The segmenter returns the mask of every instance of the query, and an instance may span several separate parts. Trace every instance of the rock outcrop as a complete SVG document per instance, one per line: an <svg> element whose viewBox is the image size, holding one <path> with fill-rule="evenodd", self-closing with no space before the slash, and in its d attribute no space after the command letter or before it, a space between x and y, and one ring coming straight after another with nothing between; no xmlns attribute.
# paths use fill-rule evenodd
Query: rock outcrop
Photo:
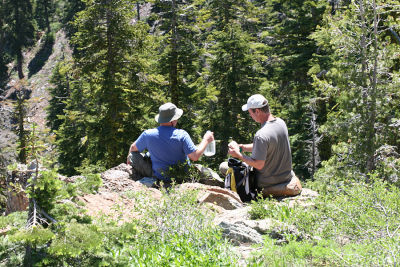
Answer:
<svg viewBox="0 0 400 267"><path fill-rule="evenodd" d="M249 245L254 244L263 244L263 235L268 235L280 242L286 242L285 237L287 234L298 239L305 238L293 225L287 225L280 221L269 218L261 220L251 220L249 213L251 208L248 204L241 201L237 193L221 187L196 183L185 183L177 186L177 190L182 192L195 191L198 203L215 214L213 224L221 227L223 235L230 240L234 244L244 248L238 250L248 254L253 250L257 249ZM118 219L122 222L141 216L140 209L144 208L143 203L143 198L145 198L145 205L157 205L163 196L162 192L155 188L150 188L134 180L131 166L125 164L121 164L100 174L103 181L103 185L96 194L89 194L79 197L80 202L86 206L87 214L96 218L105 218L101 215L105 215L114 219ZM282 198L278 200L276 205L286 205L291 208L296 205L307 206L313 205L313 201L318 195L318 193L304 187L302 193L296 197ZM77 177L59 177L66 182L74 182Z"/></svg>
<svg viewBox="0 0 400 267"><path fill-rule="evenodd" d="M251 220L249 214L250 206L241 201L237 193L221 187L196 183L185 183L178 186L178 190L185 191L191 190L197 192L197 201L206 208L212 210L215 214L214 224L220 226L224 236L231 240L236 245L263 244L263 235L268 235L273 238L277 239L277 242L285 242L285 235L288 233L300 239L304 238L294 225L286 225L279 221L269 218L261 220ZM121 193L130 191L143 193L155 201L160 200L162 196L161 192L157 189L153 188L149 188L131 179L133 175L131 166L122 164L102 173L103 185L98 194L92 196L88 195L80 199L87 204L89 214L94 215L96 210L102 214L106 214L109 209L109 216L112 212L112 205L116 204L121 205L125 204L131 207L135 205L133 200L127 200L122 197ZM288 207L292 207L296 205L307 206L313 205L313 200L319 193L303 187L302 193L295 197L282 198L278 199L277 205L288 205ZM135 214L132 209L124 207L124 209L130 217ZM101 203L104 205L97 205Z"/></svg>

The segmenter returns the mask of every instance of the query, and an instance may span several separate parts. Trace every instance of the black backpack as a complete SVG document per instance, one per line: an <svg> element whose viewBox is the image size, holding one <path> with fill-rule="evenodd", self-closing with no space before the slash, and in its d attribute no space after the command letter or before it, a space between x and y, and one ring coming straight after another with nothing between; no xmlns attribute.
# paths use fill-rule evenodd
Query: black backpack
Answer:
<svg viewBox="0 0 400 267"><path fill-rule="evenodd" d="M256 183L255 174L252 169L252 167L241 161L234 158L228 158L228 164L229 168L226 174L225 181L225 188L229 189L233 191L237 192L240 198L244 202L248 202L255 199L257 195L257 187Z"/></svg>

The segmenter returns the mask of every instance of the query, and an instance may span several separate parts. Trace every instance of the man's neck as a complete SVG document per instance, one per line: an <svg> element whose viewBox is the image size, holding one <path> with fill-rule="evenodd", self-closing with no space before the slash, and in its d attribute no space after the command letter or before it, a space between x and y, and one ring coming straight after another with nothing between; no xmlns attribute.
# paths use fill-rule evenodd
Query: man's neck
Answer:
<svg viewBox="0 0 400 267"><path fill-rule="evenodd" d="M265 116L263 116L260 123L263 124L267 122L267 121L271 121L275 119L275 117L270 113L266 114L263 115Z"/></svg>
<svg viewBox="0 0 400 267"><path fill-rule="evenodd" d="M173 123L172 122L168 122L166 123L160 123L160 126L163 126L174 127Z"/></svg>

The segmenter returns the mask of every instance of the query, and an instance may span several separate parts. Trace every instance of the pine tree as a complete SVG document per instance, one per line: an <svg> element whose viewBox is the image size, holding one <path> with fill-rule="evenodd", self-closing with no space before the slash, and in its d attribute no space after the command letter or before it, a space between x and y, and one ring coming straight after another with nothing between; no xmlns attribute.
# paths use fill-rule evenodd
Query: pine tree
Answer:
<svg viewBox="0 0 400 267"><path fill-rule="evenodd" d="M6 14L6 8L3 2L4 1L0 1L0 87L1 89L5 85L8 78L8 71L7 64L11 61L11 57L9 53L10 52L7 52L6 40L8 39L9 31L7 30L8 26L5 20Z"/></svg>
<svg viewBox="0 0 400 267"><path fill-rule="evenodd" d="M62 123L56 131L56 141L58 153L58 161L60 164L60 173L68 175L72 175L76 174L76 168L80 166L85 158L88 158L87 147L87 136L86 131L88 103L82 89L84 84L81 80L74 83L70 83L69 86L70 93L65 101L65 107L61 114L56 114ZM50 107L57 110L57 101L52 102ZM56 71L54 78L57 76Z"/></svg>
<svg viewBox="0 0 400 267"><path fill-rule="evenodd" d="M153 15L148 18L149 23L153 25L153 33L157 38L160 52L157 67L157 72L163 75L168 82L162 88L169 100L184 110L185 115L195 112L194 107L199 100L196 94L197 89L193 84L198 77L199 63L199 59L201 51L201 47L198 39L200 31L196 21L198 9L196 5L191 1L171 0L173 1L160 1L158 0L153 3L152 9ZM194 122L193 116L183 116L179 123L180 127L186 129L192 133Z"/></svg>
<svg viewBox="0 0 400 267"><path fill-rule="evenodd" d="M36 0L36 2L34 14L35 19L38 25L39 29L44 30L48 31L46 32L51 32L50 22L52 17L53 16L55 11L54 0Z"/></svg>
<svg viewBox="0 0 400 267"><path fill-rule="evenodd" d="M18 152L19 150L18 159L20 163L26 164L27 162L27 136L28 132L25 128L25 123L27 112L26 96L25 91L24 85L20 85L22 86L17 91L17 100L15 106L15 111L14 115L16 120L18 123L18 127L16 128L16 132L18 136Z"/></svg>
<svg viewBox="0 0 400 267"><path fill-rule="evenodd" d="M85 5L86 1L80 0L70 0L65 2L62 11L62 16L61 20L67 33L68 37L72 37L72 35L76 32L76 28L74 26L73 22L77 13L85 9Z"/></svg>
<svg viewBox="0 0 400 267"><path fill-rule="evenodd" d="M67 105L66 102L70 95L71 89L70 89L72 81L72 63L65 60L58 63L55 68L52 75L50 82L55 86L48 88L51 97L47 111L47 124L52 131L57 131L60 127L63 122L62 116L65 115L64 109L65 109Z"/></svg>
<svg viewBox="0 0 400 267"><path fill-rule="evenodd" d="M209 18L204 23L205 30L210 32L206 35L207 49L209 56L207 59L207 66L204 72L205 81L207 85L208 94L213 94L217 101L210 101L209 104L201 117L204 123L209 123L209 127L215 131L215 138L221 140L218 160L225 159L227 152L227 145L231 137L238 142L250 142L252 134L254 134L254 125L251 119L241 111L241 106L251 94L258 92L261 82L263 71L260 67L260 49L262 45L256 42L255 38L242 29L242 22L247 20L252 17L251 8L251 4L246 1L210 1L205 4L204 9L204 16Z"/></svg>
<svg viewBox="0 0 400 267"><path fill-rule="evenodd" d="M273 1L255 1L255 5L259 8L258 16L262 25L261 40L267 47L264 54L268 59L265 65L268 81L266 88L266 94L272 101L274 109L272 110L274 114L284 119L288 127L291 144L294 171L301 177L310 177L306 162L313 160L309 157L307 141L309 137L309 130L310 120L308 108L312 101L318 96L312 85L312 78L308 73L313 64L313 55L318 49L315 41L308 37L321 22L327 3L313 0L299 0L291 1L275 0ZM318 124L325 120L325 114L318 114ZM316 113L323 111L323 107L316 106Z"/></svg>
<svg viewBox="0 0 400 267"><path fill-rule="evenodd" d="M19 80L24 78L23 67L23 48L27 47L33 43L34 35L33 17L32 10L32 6L30 0L4 0L3 5L4 3L5 10L7 10L6 14L5 21L10 29L10 34L7 39L12 49L12 54L16 56L17 62L17 68Z"/></svg>
<svg viewBox="0 0 400 267"><path fill-rule="evenodd" d="M324 25L312 36L318 41L326 55L320 62L327 70L324 76L314 76L316 85L322 92L328 96L330 101L336 104L332 110L324 127L325 133L338 144L338 148L334 156L349 169L353 169L355 173L365 177L367 173L374 169L375 153L384 144L397 145L393 139L395 127L390 126L393 119L399 117L398 106L399 71L398 73L399 60L398 56L399 48L389 30L391 25L397 25L399 10L398 1L388 4L383 1L374 1L358 0L343 6L332 15L328 12ZM348 151L346 158L338 155L339 151ZM329 58L330 64L324 64L325 57Z"/></svg>
<svg viewBox="0 0 400 267"><path fill-rule="evenodd" d="M83 159L74 155L76 149L84 149L78 154L88 159L90 163L104 162L106 167L111 167L126 160L126 155L129 145L146 125L148 110L155 110L154 105L159 106L157 101L161 96L155 86L158 82L157 77L147 71L151 62L151 55L146 48L148 44L147 26L143 22L131 23L134 13L133 3L129 1L99 0L97 1L87 1L85 10L79 13L74 23L77 30L74 36L73 41L77 49L74 55L74 64L76 78L80 79L80 84L74 85L71 100L67 107L65 122L61 127L59 133L60 156L71 172L72 166L78 167L77 163ZM69 128L69 124L78 122L79 133L74 134L82 146L69 147L68 132L74 128ZM84 105L76 105L84 99ZM82 95L77 98L73 95ZM148 57L145 62L144 57Z"/></svg>

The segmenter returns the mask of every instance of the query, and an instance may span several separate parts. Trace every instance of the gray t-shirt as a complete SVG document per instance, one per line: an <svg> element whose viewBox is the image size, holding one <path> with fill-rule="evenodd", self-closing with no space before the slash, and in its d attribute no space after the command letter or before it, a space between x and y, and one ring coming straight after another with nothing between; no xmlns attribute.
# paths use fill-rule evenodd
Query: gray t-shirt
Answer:
<svg viewBox="0 0 400 267"><path fill-rule="evenodd" d="M289 181L294 174L292 171L292 159L287 127L284 121L279 118L275 118L274 120L268 121L262 125L262 128L255 134L253 142L252 158L256 160L266 160L263 169L259 170L255 169L259 187L261 188Z"/></svg>

